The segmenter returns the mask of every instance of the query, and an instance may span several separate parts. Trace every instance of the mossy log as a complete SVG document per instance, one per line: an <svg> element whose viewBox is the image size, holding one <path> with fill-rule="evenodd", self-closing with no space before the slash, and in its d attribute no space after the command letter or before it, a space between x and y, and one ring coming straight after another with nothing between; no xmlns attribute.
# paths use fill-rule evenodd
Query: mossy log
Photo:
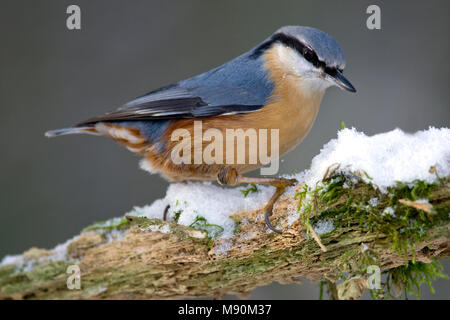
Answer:
<svg viewBox="0 0 450 320"><path fill-rule="evenodd" d="M450 230L448 215L450 211L450 184L446 182L432 185L428 197L430 208L424 208L410 199L401 199L402 193L381 194L368 184L360 182L354 185L349 192L338 192L333 199L313 198L314 206L306 220L300 215L297 221L288 226L284 218L292 206L297 206L298 200L291 195L280 198L276 204L271 220L284 229L282 234L271 233L265 226L261 211L241 212L234 215L237 226L235 234L231 239L211 241L204 231L154 219L132 218L116 227L121 230L114 237L110 229L88 229L68 243L65 258L58 260L44 258L52 255L51 251L33 248L24 253L22 266L12 264L0 267L0 298L5 299L172 299L202 297L220 297L226 294L245 295L257 287L277 281L284 284L300 282L302 276L314 281L337 282L343 274L365 280L365 267L374 261L382 270L389 270L406 264L413 259L426 263L449 256ZM420 215L429 221L420 237L405 234L403 238L400 224L391 223L388 230L381 228L364 218L369 213L358 214L364 204L375 195L380 199L375 207L381 218L383 210L394 202L398 212L406 213L409 219ZM326 234L318 235L308 225L313 226L315 221L324 216L334 221L335 230ZM69 290L67 284L68 276L67 267L76 264L80 270L81 288ZM360 291L348 294L347 281L338 286L334 293L336 298L358 298L365 289L365 284L359 281ZM381 219L378 223L389 223Z"/></svg>

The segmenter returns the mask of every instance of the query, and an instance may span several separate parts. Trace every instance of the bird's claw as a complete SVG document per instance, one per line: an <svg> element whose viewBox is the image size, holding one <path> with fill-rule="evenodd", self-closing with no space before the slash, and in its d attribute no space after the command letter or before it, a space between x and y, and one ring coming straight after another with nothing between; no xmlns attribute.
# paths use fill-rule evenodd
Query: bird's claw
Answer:
<svg viewBox="0 0 450 320"><path fill-rule="evenodd" d="M266 226L271 230L276 233L280 234L283 232L277 229L272 225L270 221L270 217L272 213L272 212L267 210L264 215Z"/></svg>

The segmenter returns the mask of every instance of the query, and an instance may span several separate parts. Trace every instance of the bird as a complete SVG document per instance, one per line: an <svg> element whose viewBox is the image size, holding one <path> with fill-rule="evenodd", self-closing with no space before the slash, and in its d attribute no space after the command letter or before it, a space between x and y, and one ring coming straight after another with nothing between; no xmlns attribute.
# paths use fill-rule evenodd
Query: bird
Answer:
<svg viewBox="0 0 450 320"><path fill-rule="evenodd" d="M165 86L133 99L116 110L89 119L67 128L48 131L44 134L48 137L70 134L90 134L112 138L133 152L142 156L139 167L153 174L157 173L170 182L182 182L194 180L215 180L222 185L233 186L244 183L274 186L276 190L264 208L266 226L274 232L282 233L269 222L274 203L285 191L287 187L295 184L297 180L278 177L249 177L242 174L264 166L261 160L249 161L258 148L251 148L249 139L245 140L246 153L244 162L226 161L219 149L212 152L220 162L192 161L198 148L204 148L209 142L195 137L196 123L201 122L202 134L211 128L217 134L226 135L227 130L251 129L260 130L278 130L278 157L282 156L300 144L309 132L317 116L322 98L327 88L335 86L350 92L357 91L343 73L346 63L342 49L333 37L321 30L306 26L284 26L247 52L211 70L181 81ZM180 138L174 139L173 134L179 131L195 138L180 153ZM174 152L190 158L191 162L173 161ZM237 139L229 146L236 147Z"/></svg>

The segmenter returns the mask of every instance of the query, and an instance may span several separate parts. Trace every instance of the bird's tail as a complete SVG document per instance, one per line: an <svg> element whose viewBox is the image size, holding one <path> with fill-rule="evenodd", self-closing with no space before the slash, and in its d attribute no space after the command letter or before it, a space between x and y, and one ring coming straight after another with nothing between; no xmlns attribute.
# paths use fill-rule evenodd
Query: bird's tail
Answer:
<svg viewBox="0 0 450 320"><path fill-rule="evenodd" d="M84 126L82 127L72 127L53 130L47 131L45 134L46 137L54 137L62 135L75 134L89 134L98 135L98 133L93 126Z"/></svg>

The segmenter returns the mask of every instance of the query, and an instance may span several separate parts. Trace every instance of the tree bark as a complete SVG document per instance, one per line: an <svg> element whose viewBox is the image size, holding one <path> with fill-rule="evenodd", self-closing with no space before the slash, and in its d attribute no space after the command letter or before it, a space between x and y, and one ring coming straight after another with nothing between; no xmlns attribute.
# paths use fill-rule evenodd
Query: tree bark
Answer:
<svg viewBox="0 0 450 320"><path fill-rule="evenodd" d="M211 241L204 232L170 222L140 218L133 218L119 231L104 230L83 232L68 243L65 257L59 260L52 257L54 251L32 248L22 255L20 264L3 265L0 269L0 298L5 299L173 299L191 297L220 297L226 294L247 294L257 287L276 281L284 284L300 282L300 277L305 277L313 281L325 280L335 284L343 271L354 275L362 266L364 256L370 253L377 258L377 262L382 271L403 265L414 256L417 261L429 262L434 258L449 257L449 239L450 227L448 220L437 223L427 230L425 240L413 244L415 254L410 250L405 257L392 250L392 243L386 235L378 231L366 231L356 218L350 218L345 226L340 226L330 233L322 236L310 233L300 219L289 227L282 218L286 216L289 207L297 205L298 201L291 196L286 196L279 199L275 206L271 221L280 222L283 227L283 234L277 234L268 231L261 216L262 211L241 212L234 215L234 219L239 222L239 228L231 239ZM450 211L450 185L446 183L435 186L429 201L433 207ZM326 211L343 205L349 196L343 195L332 204L317 203L312 218ZM66 272L71 265L79 266L81 289L69 289L72 274ZM352 194L357 198L367 198L367 188L362 183ZM165 224L171 232L161 233Z"/></svg>

